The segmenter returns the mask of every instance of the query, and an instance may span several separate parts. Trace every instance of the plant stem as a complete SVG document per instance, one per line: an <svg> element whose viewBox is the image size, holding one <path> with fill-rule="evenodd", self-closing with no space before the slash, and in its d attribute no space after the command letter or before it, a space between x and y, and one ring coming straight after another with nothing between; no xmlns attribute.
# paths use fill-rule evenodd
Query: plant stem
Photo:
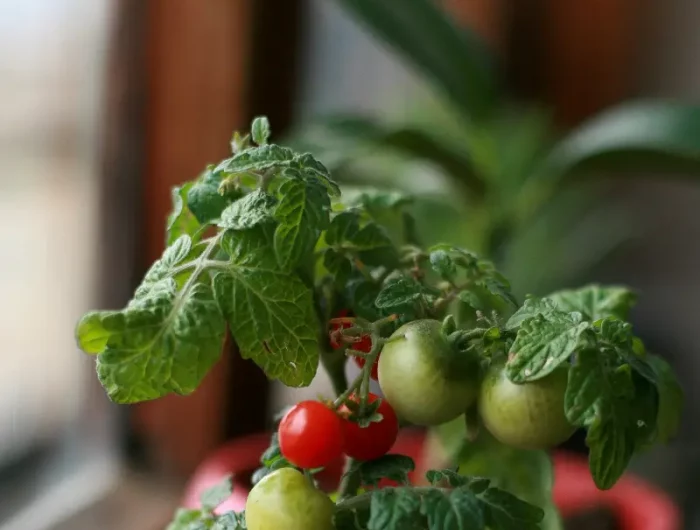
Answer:
<svg viewBox="0 0 700 530"><path fill-rule="evenodd" d="M345 499L352 499L356 494L361 484L360 481L360 474L356 472L350 472L354 466L355 460L349 457L346 460L346 464L338 492L338 501L341 502Z"/></svg>
<svg viewBox="0 0 700 530"><path fill-rule="evenodd" d="M334 407L338 407L354 392L358 390L361 386L364 379L364 369L348 387L345 391L338 395L334 402Z"/></svg>

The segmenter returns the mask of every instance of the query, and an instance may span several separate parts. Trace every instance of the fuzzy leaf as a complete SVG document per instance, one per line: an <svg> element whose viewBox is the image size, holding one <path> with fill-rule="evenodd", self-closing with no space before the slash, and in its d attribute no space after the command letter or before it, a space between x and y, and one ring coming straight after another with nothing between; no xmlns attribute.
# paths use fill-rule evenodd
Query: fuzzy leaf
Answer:
<svg viewBox="0 0 700 530"><path fill-rule="evenodd" d="M227 207L222 213L218 226L229 229L236 230L243 230L251 228L261 224L272 222L276 203L275 198L262 190L258 189L250 193L239 199Z"/></svg>
<svg viewBox="0 0 700 530"><path fill-rule="evenodd" d="M207 510L213 510L230 497L233 491L232 478L230 475L223 479L216 485L204 491L200 498L202 509Z"/></svg>
<svg viewBox="0 0 700 530"><path fill-rule="evenodd" d="M505 326L507 330L513 330L518 328L523 322L540 314L550 314L556 310L556 306L554 302L547 298L528 297L525 301L523 305L510 317Z"/></svg>
<svg viewBox="0 0 700 530"><path fill-rule="evenodd" d="M319 326L313 303L312 294L308 287L296 276L280 270L271 243L261 226L255 229L240 231L229 231L221 244L230 257L227 270L217 272L214 278L215 295L243 357L251 359L263 369L269 378L278 379L288 386L307 386L316 374L319 357L318 332Z"/></svg>
<svg viewBox="0 0 700 530"><path fill-rule="evenodd" d="M602 286L594 284L575 290L564 290L553 293L547 297L555 302L559 310L566 312L580 312L585 320L594 321L612 316L623 320L627 319L630 311L636 302L636 295L627 288L614 286Z"/></svg>
<svg viewBox="0 0 700 530"><path fill-rule="evenodd" d="M486 522L490 529L495 530L535 530L539 529L539 524L545 516L543 510L524 501L505 491L494 488L489 488L479 497L486 509Z"/></svg>
<svg viewBox="0 0 700 530"><path fill-rule="evenodd" d="M283 270L291 270L299 264L305 256L312 252L321 231L327 227L329 220L330 201L326 189L314 180L304 181L299 172L287 172L293 178L288 178L282 183L277 192L279 200L274 212L275 219L279 222L274 237L274 247L279 264Z"/></svg>
<svg viewBox="0 0 700 530"><path fill-rule="evenodd" d="M421 498L417 491L411 488L385 488L373 493L370 506L371 514L368 523L368 530L418 530L422 528L420 515L421 505Z"/></svg>
<svg viewBox="0 0 700 530"><path fill-rule="evenodd" d="M251 130L251 135L253 142L259 145L266 145L271 133L270 124L267 117L263 116L259 116L254 119L252 123Z"/></svg>
<svg viewBox="0 0 700 530"><path fill-rule="evenodd" d="M441 530L445 529L456 530L484 529L484 518L481 505L471 490L465 486L448 492L436 489L427 491L422 500L421 513L426 517L428 530Z"/></svg>
<svg viewBox="0 0 700 530"><path fill-rule="evenodd" d="M548 315L542 314L523 322L519 329L515 340L510 349L512 356L506 365L507 375L514 382L519 383L536 380L545 377L567 360L581 344L586 342L584 334L591 325L587 322L582 322L571 315L556 312Z"/></svg>

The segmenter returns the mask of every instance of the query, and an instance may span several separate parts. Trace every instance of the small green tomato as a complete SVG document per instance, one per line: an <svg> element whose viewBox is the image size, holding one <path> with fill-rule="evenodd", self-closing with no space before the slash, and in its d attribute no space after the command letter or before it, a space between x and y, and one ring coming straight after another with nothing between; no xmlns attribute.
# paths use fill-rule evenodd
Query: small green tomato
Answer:
<svg viewBox="0 0 700 530"><path fill-rule="evenodd" d="M478 366L475 362L454 370L454 365L459 355L454 351L447 338L442 332L442 324L438 320L426 320L412 321L400 327L383 347L379 360L378 373L380 386L385 397L400 417L416 425L429 426L438 425L454 419L465 412L474 401L478 393Z"/></svg>
<svg viewBox="0 0 700 530"><path fill-rule="evenodd" d="M509 380L501 363L495 363L489 369L482 383L479 399L479 412L485 427L498 441L513 447L525 449L547 449L562 443L572 435L575 429L568 421L564 412L564 398L567 385L568 371L566 367L560 367L542 379L522 384L515 384Z"/></svg>
<svg viewBox="0 0 700 530"><path fill-rule="evenodd" d="M302 473L292 468L283 468L270 473L255 485L249 494L246 504L245 518L248 530L333 530L334 503L322 492L315 488Z"/></svg>

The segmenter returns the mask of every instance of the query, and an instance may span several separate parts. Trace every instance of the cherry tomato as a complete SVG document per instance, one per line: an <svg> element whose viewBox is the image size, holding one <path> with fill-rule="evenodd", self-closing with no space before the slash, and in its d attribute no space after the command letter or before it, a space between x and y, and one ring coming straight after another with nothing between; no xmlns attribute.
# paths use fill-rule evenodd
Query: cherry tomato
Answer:
<svg viewBox="0 0 700 530"><path fill-rule="evenodd" d="M391 449L395 442L399 431L399 425L397 416L391 405L383 398L376 412L382 415L382 420L378 422L373 422L364 428L347 417L350 413L349 409L344 405L339 409L340 414L346 416L342 423L343 427L344 451L348 456L360 460L373 460L384 455ZM368 397L370 404L380 398L371 392ZM350 399L357 402L359 398L353 395Z"/></svg>
<svg viewBox="0 0 700 530"><path fill-rule="evenodd" d="M400 417L416 425L427 426L439 425L452 420L463 414L476 399L479 389L479 369L478 364L460 367L459 371L451 367L445 360L455 356L451 346L442 332L442 323L436 320L416 320L402 326L392 336L392 340L384 345L379 362L379 384L383 393Z"/></svg>
<svg viewBox="0 0 700 530"><path fill-rule="evenodd" d="M302 401L288 411L279 424L278 433L281 453L290 462L298 467L307 469L324 467L340 457L343 451L342 432L342 420L335 412L319 401Z"/></svg>
<svg viewBox="0 0 700 530"><path fill-rule="evenodd" d="M334 529L333 518L335 506L329 497L314 487L308 479L295 468L282 468L271 473L258 482L248 495L245 512L247 530L330 530Z"/></svg>
<svg viewBox="0 0 700 530"><path fill-rule="evenodd" d="M501 363L495 363L489 369L482 384L478 402L480 415L486 428L493 436L504 444L523 449L547 449L562 443L572 435L575 429L568 421L564 412L564 399L568 378L568 370L563 366L558 368L544 378L528 383L516 384L509 380Z"/></svg>

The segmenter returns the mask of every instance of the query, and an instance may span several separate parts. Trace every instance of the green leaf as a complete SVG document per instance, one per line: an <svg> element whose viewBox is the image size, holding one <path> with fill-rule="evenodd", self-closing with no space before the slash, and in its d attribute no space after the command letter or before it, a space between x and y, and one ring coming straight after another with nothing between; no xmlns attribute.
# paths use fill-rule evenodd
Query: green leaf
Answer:
<svg viewBox="0 0 700 530"><path fill-rule="evenodd" d="M456 530L484 529L484 518L481 506L474 494L466 486L447 492L436 489L427 491L423 496L422 501L421 512L427 519L429 530L441 530L445 529Z"/></svg>
<svg viewBox="0 0 700 530"><path fill-rule="evenodd" d="M488 526L493 530L535 530L539 529L539 523L544 519L544 511L540 508L532 505L503 490L493 488L489 488L479 497L486 508L486 521Z"/></svg>
<svg viewBox="0 0 700 530"><path fill-rule="evenodd" d="M191 393L197 388L208 371L219 358L225 331L224 321L218 306L215 302L209 285L198 283L187 289L177 292L173 278L167 278L152 286L148 293L132 301L126 309L120 312L105 312L100 325L111 333L103 351L97 355L97 374L110 399L119 403L131 403L158 398L172 392L183 395Z"/></svg>
<svg viewBox="0 0 700 530"><path fill-rule="evenodd" d="M271 133L270 126L268 119L264 116L259 116L254 119L252 123L251 130L251 135L253 142L259 145L266 145Z"/></svg>
<svg viewBox="0 0 700 530"><path fill-rule="evenodd" d="M372 0L340 0L341 4L370 28L379 37L430 79L442 91L470 118L481 118L493 109L497 92L489 64L490 58L484 45L471 33L462 28L458 28L445 12L430 0L412 0L409 4L402 0L386 0L379 2Z"/></svg>
<svg viewBox="0 0 700 530"><path fill-rule="evenodd" d="M228 229L237 230L243 230L251 228L261 224L272 222L274 218L275 207L277 203L275 198L261 189L257 189L234 202L225 209L221 214L221 218L218 226Z"/></svg>
<svg viewBox="0 0 700 530"><path fill-rule="evenodd" d="M359 317L370 321L374 321L383 316L383 312L380 311L374 303L380 291L380 287L376 282L368 280L363 277L353 279L347 283L345 291L351 307L354 313Z"/></svg>
<svg viewBox="0 0 700 530"><path fill-rule="evenodd" d="M187 192L187 206L200 224L205 224L218 219L228 204L228 200L219 192L219 179L215 178L211 167L208 167L205 171Z"/></svg>
<svg viewBox="0 0 700 530"><path fill-rule="evenodd" d="M628 318L629 312L636 302L636 295L626 287L610 286L604 287L596 284L573 290L564 290L553 293L547 297L556 303L559 310L566 312L580 312L585 320L594 321L611 316L624 320Z"/></svg>
<svg viewBox="0 0 700 530"><path fill-rule="evenodd" d="M172 188L171 195L172 196L173 208L168 217L166 235L166 245L168 246L174 243L180 236L185 235L193 236L201 226L194 215L186 205L189 190L195 185L195 182L189 182L181 186Z"/></svg>
<svg viewBox="0 0 700 530"><path fill-rule="evenodd" d="M219 483L203 492L200 498L202 509L212 511L230 497L233 491L232 477L230 475L222 479Z"/></svg>
<svg viewBox="0 0 700 530"><path fill-rule="evenodd" d="M421 498L417 491L412 488L387 488L373 492L370 506L371 514L368 523L368 530L417 530L421 528L420 523Z"/></svg>
<svg viewBox="0 0 700 530"><path fill-rule="evenodd" d="M551 300L547 298L528 297L525 301L523 305L512 315L506 323L505 327L508 331L518 329L523 322L541 314L550 314L556 311L556 304Z"/></svg>
<svg viewBox="0 0 700 530"><path fill-rule="evenodd" d="M360 483L364 485L377 485L381 479L386 478L394 481L400 484L409 484L408 474L415 469L415 464L411 458L403 455L388 454L374 460L359 462L355 462L349 473L353 474L357 473L360 477Z"/></svg>
<svg viewBox="0 0 700 530"><path fill-rule="evenodd" d="M627 370L622 369L611 353L590 348L577 352L576 362L570 367L568 384L565 397L565 411L568 419L575 425L589 427L586 442L590 449L589 464L594 481L600 489L608 489L614 485L626 468L635 450L639 427L633 406L634 384Z"/></svg>
<svg viewBox="0 0 700 530"><path fill-rule="evenodd" d="M357 256L362 263L369 265L391 267L398 263L398 253L386 231L379 225L371 221L361 226L359 215L355 212L342 212L334 217L327 230L325 236L326 243L331 247L342 252L347 252Z"/></svg>
<svg viewBox="0 0 700 530"><path fill-rule="evenodd" d="M429 470L426 474L427 479L433 486L442 486L445 484L451 487L458 487L465 486L469 484L470 479L461 475L456 471L448 469L442 470Z"/></svg>
<svg viewBox="0 0 700 530"><path fill-rule="evenodd" d="M226 270L219 270L214 277L214 287L215 295L243 357L251 359L263 369L269 378L278 379L288 386L307 386L316 374L319 358L318 331L319 327L311 292L299 278L280 269L273 248L261 227L244 231L229 231L223 240L222 247L231 258Z"/></svg>
<svg viewBox="0 0 700 530"><path fill-rule="evenodd" d="M211 528L211 530L246 530L247 528L245 521L245 512L238 513L228 512L219 516L216 522Z"/></svg>
<svg viewBox="0 0 700 530"><path fill-rule="evenodd" d="M547 315L540 314L523 322L518 330L516 338L510 349L510 357L506 365L506 370L508 378L517 383L532 381L545 377L562 364L566 362L576 349L587 342L584 334L591 325L587 322L583 322L569 314L553 312Z"/></svg>
<svg viewBox="0 0 700 530"><path fill-rule="evenodd" d="M158 398L168 393L187 394L195 390L209 369L219 357L225 329L224 321L208 283L190 281L190 273L181 273L187 280L181 287L176 280L175 268L192 253L191 242L189 236L183 236L165 251L161 259L154 263L126 308L120 311L91 312L82 318L77 327L78 342L89 353L97 353L97 373L110 398L118 403L130 403Z"/></svg>
<svg viewBox="0 0 700 530"><path fill-rule="evenodd" d="M382 288L377 297L375 303L376 307L383 309L392 309L403 308L407 306L411 306L415 303L423 300L427 302L430 301L431 294L424 285L412 278L408 277L400 277L400 278L390 281Z"/></svg>
<svg viewBox="0 0 700 530"><path fill-rule="evenodd" d="M323 257L323 263L328 272L334 277L336 284L341 286L346 285L352 273L352 264L347 256L331 248L325 250Z"/></svg>
<svg viewBox="0 0 700 530"><path fill-rule="evenodd" d="M184 509L182 508L177 511L173 520L168 526L166 530L206 530L210 528L213 520L211 515L206 511L200 510Z"/></svg>
<svg viewBox="0 0 700 530"><path fill-rule="evenodd" d="M89 354L99 354L104 350L113 331L109 325L110 321L120 318L117 311L112 312L104 311L92 311L84 315L80 320L76 329L76 338L80 349Z"/></svg>
<svg viewBox="0 0 700 530"><path fill-rule="evenodd" d="M251 172L263 172L275 168L279 168L290 167L291 163L295 156L294 150L288 148L272 144L253 147L240 152L228 159L221 162L214 170L215 173L237 174Z"/></svg>
<svg viewBox="0 0 700 530"><path fill-rule="evenodd" d="M572 132L555 146L549 157L545 171L557 176L573 171L620 170L635 175L639 172L659 171L665 174L677 173L694 176L700 171L700 147L695 139L700 135L700 105L674 102L645 102L641 101L620 105L598 115Z"/></svg>
<svg viewBox="0 0 700 530"><path fill-rule="evenodd" d="M293 269L308 255L313 251L321 230L326 228L329 223L330 200L325 188L316 181L304 181L298 172L286 173L293 178L286 178L277 191L279 201L274 211L275 219L279 222L274 237L274 248L281 268L288 271Z"/></svg>
<svg viewBox="0 0 700 530"><path fill-rule="evenodd" d="M429 257L432 268L439 274L441 278L448 280L452 278L456 272L456 266L448 253L443 250L437 250L430 253Z"/></svg>

